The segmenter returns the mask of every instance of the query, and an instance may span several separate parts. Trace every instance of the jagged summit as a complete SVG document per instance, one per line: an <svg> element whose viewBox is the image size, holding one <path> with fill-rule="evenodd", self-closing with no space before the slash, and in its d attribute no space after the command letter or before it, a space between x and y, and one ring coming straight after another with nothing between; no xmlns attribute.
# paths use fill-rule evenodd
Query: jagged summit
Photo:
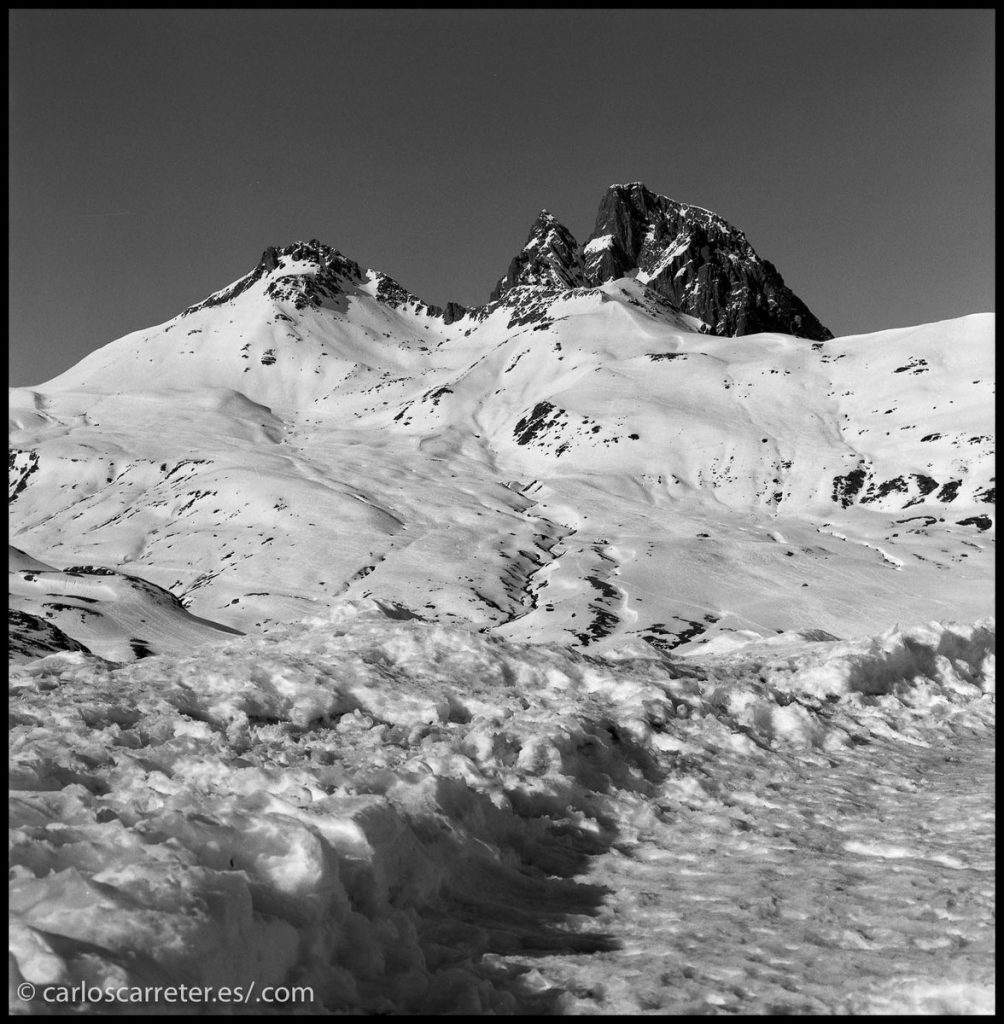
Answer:
<svg viewBox="0 0 1004 1024"><path fill-rule="evenodd" d="M774 266L758 256L742 232L713 212L653 193L640 182L610 186L601 201L594 229L583 248L585 284L594 285L636 272L639 279L683 311L701 318L713 334L728 336L774 331L821 341L834 337L787 287Z"/></svg>
<svg viewBox="0 0 1004 1024"><path fill-rule="evenodd" d="M527 285L559 290L580 287L584 285L582 257L578 243L572 234L545 209L541 211L532 226L526 243L521 251L512 260L506 274L496 285L491 294L490 301L496 301L512 288Z"/></svg>
<svg viewBox="0 0 1004 1024"><path fill-rule="evenodd" d="M733 336L764 332L780 332L819 341L834 337L792 292L772 264L758 256L742 232L708 209L676 201L650 191L640 182L611 185L603 196L592 233L583 245L545 209L536 218L524 248L517 254L491 294L491 302L501 298L514 287L529 286L552 290L594 286L632 275L681 312L698 317L713 335Z"/></svg>
<svg viewBox="0 0 1004 1024"><path fill-rule="evenodd" d="M491 293L488 305L504 300L517 288L516 302L578 288L592 288L627 276L634 277L674 310L698 318L709 333L725 337L775 331L821 342L834 337L786 285L774 265L758 256L742 232L712 211L656 194L639 182L611 185L602 197L592 233L583 245L547 209L541 210L531 227L527 240ZM364 268L332 247L314 239L266 249L251 272L184 311L183 316L232 301L258 284L268 299L302 310L321 307L344 308L345 296L364 290L379 302L392 307L409 306L421 314L442 318L446 326L467 316L483 316L486 307L471 310L451 301L445 309L424 302L387 275Z"/></svg>

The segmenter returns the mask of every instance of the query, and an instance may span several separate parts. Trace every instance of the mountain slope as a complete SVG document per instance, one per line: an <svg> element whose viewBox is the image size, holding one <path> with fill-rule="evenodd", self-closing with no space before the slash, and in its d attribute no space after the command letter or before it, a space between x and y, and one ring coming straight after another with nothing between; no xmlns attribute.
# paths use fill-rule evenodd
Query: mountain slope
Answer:
<svg viewBox="0 0 1004 1024"><path fill-rule="evenodd" d="M232 628L189 614L173 594L143 579L94 566L74 566L60 572L11 546L9 577L9 622L13 660L33 659L57 650L82 650L120 663L160 653L182 654L204 643L217 643L240 632Z"/></svg>

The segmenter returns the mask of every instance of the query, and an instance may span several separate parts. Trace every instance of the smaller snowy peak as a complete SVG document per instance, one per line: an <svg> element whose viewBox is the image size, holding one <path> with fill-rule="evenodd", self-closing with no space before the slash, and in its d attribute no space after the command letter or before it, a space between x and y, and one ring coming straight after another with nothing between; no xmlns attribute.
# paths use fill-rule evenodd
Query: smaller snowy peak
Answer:
<svg viewBox="0 0 1004 1024"><path fill-rule="evenodd" d="M237 281L185 310L181 316L186 316L199 310L231 302L258 282L264 282L264 293L276 301L291 301L297 309L303 309L310 305L319 305L323 296L335 298L342 294L347 284L357 285L364 280L364 273L358 264L335 249L313 238L308 242L298 241L281 248L273 246L266 248L254 269Z"/></svg>
<svg viewBox="0 0 1004 1024"><path fill-rule="evenodd" d="M255 268L237 281L184 311L182 317L197 311L231 302L256 285L266 297L274 302L288 304L298 311L323 307L344 312L346 295L365 293L382 304L395 309L406 307L419 314L442 317L447 325L462 318L469 312L458 303L450 302L445 309L426 303L388 275L374 270L366 270L336 249L315 239L298 241L283 247L271 246L265 249Z"/></svg>
<svg viewBox="0 0 1004 1024"><path fill-rule="evenodd" d="M610 186L601 201L593 232L582 249L584 284L593 286L637 272L638 279L685 312L701 319L712 333L725 337L764 332L780 332L819 341L834 337L785 285L774 266L756 254L743 232L713 212L653 193L640 182Z"/></svg>
<svg viewBox="0 0 1004 1024"><path fill-rule="evenodd" d="M374 295L377 300L383 304L395 309L402 308L408 308L416 312L431 316L443 315L443 310L436 306L431 306L409 291L392 278L380 272L371 271L370 274L376 285ZM454 303L450 303L449 307L455 311L460 310L459 315L455 315L453 319L458 319L464 315L463 308Z"/></svg>
<svg viewBox="0 0 1004 1024"><path fill-rule="evenodd" d="M583 263L578 243L572 234L546 210L542 210L532 226L526 243L521 251L512 260L506 274L496 285L489 299L493 302L515 287L530 286L552 290L563 290L583 286Z"/></svg>

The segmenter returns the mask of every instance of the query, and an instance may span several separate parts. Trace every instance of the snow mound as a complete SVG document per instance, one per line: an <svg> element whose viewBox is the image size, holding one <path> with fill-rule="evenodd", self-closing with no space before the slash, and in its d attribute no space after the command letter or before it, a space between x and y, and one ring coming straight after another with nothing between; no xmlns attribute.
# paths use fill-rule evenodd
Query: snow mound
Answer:
<svg viewBox="0 0 1004 1024"><path fill-rule="evenodd" d="M778 738L830 748L861 739L861 731L917 738L919 725L954 714L959 700L988 698L983 710L990 716L995 688L995 622L990 618L970 625L932 623L906 629L897 627L869 640L839 641L834 639L805 642L806 632L778 637L765 642L751 643L728 654L708 655L702 662L711 678L721 681L721 687L712 697L712 703L727 709L739 726L751 729L768 741ZM843 715L838 720L829 711L836 701Z"/></svg>

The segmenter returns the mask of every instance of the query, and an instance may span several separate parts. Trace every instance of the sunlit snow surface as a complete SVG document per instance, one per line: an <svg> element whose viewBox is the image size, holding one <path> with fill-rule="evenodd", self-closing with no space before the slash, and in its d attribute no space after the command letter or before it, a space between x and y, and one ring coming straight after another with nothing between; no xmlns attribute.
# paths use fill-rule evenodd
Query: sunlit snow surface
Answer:
<svg viewBox="0 0 1004 1024"><path fill-rule="evenodd" d="M817 627L839 636L930 618L972 620L992 612L994 540L993 371L994 319L990 314L814 344L774 333L729 339L699 334L628 279L551 296L538 321L510 326L510 307L452 323L379 304L362 287L338 308L281 312L272 300L252 293L114 342L47 385L11 391L12 544L52 566L108 566L168 589L201 618L249 633L318 613L341 598L372 598L428 620L474 625L507 638L590 646L631 641L671 650L715 639Z"/></svg>
<svg viewBox="0 0 1004 1024"><path fill-rule="evenodd" d="M12 980L44 984L310 985L315 995L306 1012L766 1013L987 1012L993 1010L993 622L894 629L868 640L839 641L795 634L688 658L611 647L602 657L555 645L525 645L450 626L391 617L374 602L340 603L328 617L210 646L188 657L156 656L120 666L80 652L50 655L12 669Z"/></svg>

